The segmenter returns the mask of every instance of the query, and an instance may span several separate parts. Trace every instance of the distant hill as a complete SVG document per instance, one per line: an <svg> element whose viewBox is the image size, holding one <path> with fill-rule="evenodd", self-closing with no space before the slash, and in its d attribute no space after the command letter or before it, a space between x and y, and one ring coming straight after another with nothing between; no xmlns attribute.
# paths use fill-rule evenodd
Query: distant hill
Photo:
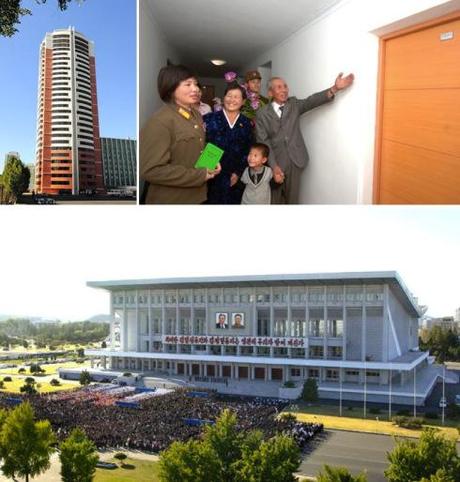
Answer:
<svg viewBox="0 0 460 482"><path fill-rule="evenodd" d="M99 315L95 315L87 319L87 321L96 322L110 323L111 319L111 315L103 314L97 314Z"/></svg>

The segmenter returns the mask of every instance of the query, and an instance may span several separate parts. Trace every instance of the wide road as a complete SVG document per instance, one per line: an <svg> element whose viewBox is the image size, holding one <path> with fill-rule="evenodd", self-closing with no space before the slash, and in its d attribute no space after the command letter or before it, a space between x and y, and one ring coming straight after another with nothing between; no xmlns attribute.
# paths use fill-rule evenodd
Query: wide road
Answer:
<svg viewBox="0 0 460 482"><path fill-rule="evenodd" d="M342 466L348 468L353 475L366 471L368 480L372 482L385 482L384 471L388 465L386 454L393 449L395 442L391 436L328 430L316 438L303 459L299 473L308 476L317 476L325 464L332 466Z"/></svg>

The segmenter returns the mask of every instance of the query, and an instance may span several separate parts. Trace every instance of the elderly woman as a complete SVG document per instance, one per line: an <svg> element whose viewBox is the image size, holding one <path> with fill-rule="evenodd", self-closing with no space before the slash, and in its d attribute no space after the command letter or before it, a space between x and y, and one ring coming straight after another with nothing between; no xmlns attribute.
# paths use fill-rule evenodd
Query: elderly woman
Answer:
<svg viewBox="0 0 460 482"><path fill-rule="evenodd" d="M206 183L220 172L220 165L216 170L198 169L194 167L205 145L205 134L203 128L201 115L192 107L199 100L199 91L197 79L188 68L180 65L171 65L161 69L158 78L158 90L160 98L165 102L165 106L155 113L142 130L140 136L140 166L141 178L148 183L145 204L200 204L206 200Z"/></svg>
<svg viewBox="0 0 460 482"><path fill-rule="evenodd" d="M237 84L230 84L226 89L223 101L223 110L208 114L203 118L205 123L207 141L213 143L225 151L221 160L222 172L208 182L208 204L240 204L244 188L242 184L238 182L248 164L247 159L250 147L254 139L250 120L239 113L246 97L244 89Z"/></svg>

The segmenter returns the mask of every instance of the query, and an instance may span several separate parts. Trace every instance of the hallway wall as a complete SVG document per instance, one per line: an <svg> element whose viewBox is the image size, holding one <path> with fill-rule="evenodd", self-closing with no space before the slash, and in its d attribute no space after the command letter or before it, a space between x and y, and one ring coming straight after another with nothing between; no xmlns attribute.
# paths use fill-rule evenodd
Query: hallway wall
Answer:
<svg viewBox="0 0 460 482"><path fill-rule="evenodd" d="M254 68L272 60L272 75L284 77L289 85L291 94L301 98L331 86L338 72L355 72L356 78L354 86L347 91L338 94L334 103L320 108L305 115L300 123L310 154L311 160L302 177L301 202L311 204L359 204L372 202L374 150L378 64L378 34L386 33L442 15L460 7L460 1L420 0L389 0L382 2L363 0L346 0L278 46L253 60L246 68Z"/></svg>
<svg viewBox="0 0 460 482"><path fill-rule="evenodd" d="M141 129L150 116L163 105L157 93L157 78L159 70L166 65L168 57L173 62L179 62L179 57L172 47L168 44L156 22L150 9L145 2L142 0L139 3L139 128Z"/></svg>

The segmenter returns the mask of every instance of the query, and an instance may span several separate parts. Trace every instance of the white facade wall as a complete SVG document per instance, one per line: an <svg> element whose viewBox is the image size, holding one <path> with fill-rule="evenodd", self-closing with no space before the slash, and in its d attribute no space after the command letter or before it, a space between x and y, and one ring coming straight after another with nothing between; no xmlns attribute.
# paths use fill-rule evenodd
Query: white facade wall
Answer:
<svg viewBox="0 0 460 482"><path fill-rule="evenodd" d="M144 125L152 114L162 106L162 102L158 95L157 88L157 77L160 69L167 64L168 59L174 63L179 61L178 57L174 50L166 41L154 18L153 14L146 2L140 0L139 5L139 115L139 123L140 129Z"/></svg>
<svg viewBox="0 0 460 482"><path fill-rule="evenodd" d="M311 160L302 177L300 202L311 204L351 204L372 203L372 196L377 88L379 35L400 29L450 12L460 7L460 0L443 1L439 0L345 0L329 12L303 29L275 48L252 60L246 67L252 69L272 61L272 76L283 76L289 85L291 94L301 98L331 86L338 72L353 72L356 76L355 84L351 89L338 95L334 103L322 107L304 116L301 125Z"/></svg>

